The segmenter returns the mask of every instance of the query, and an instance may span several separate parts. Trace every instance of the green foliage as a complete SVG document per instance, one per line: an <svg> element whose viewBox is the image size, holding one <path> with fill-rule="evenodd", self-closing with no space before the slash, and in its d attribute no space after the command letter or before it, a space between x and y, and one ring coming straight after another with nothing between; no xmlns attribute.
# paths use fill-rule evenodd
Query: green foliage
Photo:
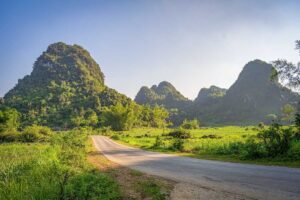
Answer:
<svg viewBox="0 0 300 200"><path fill-rule="evenodd" d="M162 147L163 141L160 136L156 136L156 138L155 142L153 146L155 148L159 148L161 145Z"/></svg>
<svg viewBox="0 0 300 200"><path fill-rule="evenodd" d="M288 104L287 104L282 107L282 111L283 115L282 120L288 123L291 123L295 120L293 119L296 112L296 110L292 105Z"/></svg>
<svg viewBox="0 0 300 200"><path fill-rule="evenodd" d="M0 133L0 143L9 142L14 142L19 141L20 137L20 133L17 131L13 129L9 130L8 130L1 132Z"/></svg>
<svg viewBox="0 0 300 200"><path fill-rule="evenodd" d="M175 138L173 141L172 145L172 149L176 151L183 151L184 149L184 140L180 138Z"/></svg>
<svg viewBox="0 0 300 200"><path fill-rule="evenodd" d="M290 148L292 142L294 138L294 130L291 128L284 128L277 124L273 124L269 129L262 130L258 135L258 136L263 142L268 154L268 156L273 157L287 153L287 152Z"/></svg>
<svg viewBox="0 0 300 200"><path fill-rule="evenodd" d="M181 128L180 128L178 129L177 129L173 131L171 131L168 135L175 138L186 139L191 138L191 135L189 131Z"/></svg>
<svg viewBox="0 0 300 200"><path fill-rule="evenodd" d="M152 200L164 200L168 197L167 196L161 189L161 186L153 180L148 180L146 181L141 181L137 184L137 188L141 193L143 198L150 197L151 197Z"/></svg>
<svg viewBox="0 0 300 200"><path fill-rule="evenodd" d="M90 166L86 163L86 150L85 152L88 129L76 129L76 130L64 132L58 132L52 135L50 144L46 143L18 144L4 144L0 145L0 155L1 159L0 166L0 199L47 199L51 200L62 199L105 199L110 200L119 199L119 190L116 182L106 175L101 174L97 171L92 171ZM49 135L49 130L41 127L30 127L27 131L33 130L41 135Z"/></svg>
<svg viewBox="0 0 300 200"><path fill-rule="evenodd" d="M102 108L107 106L114 105L118 102L125 103L131 102L130 99L114 90L109 88L104 85L104 76L97 64L86 50L77 45L67 45L63 43L56 43L49 46L47 50L38 58L34 65L32 73L20 80L16 86L5 95L4 105L17 109L22 115L21 122L22 127L34 124L45 125L55 129L63 129L77 127L90 126L97 127Z"/></svg>
<svg viewBox="0 0 300 200"><path fill-rule="evenodd" d="M20 135L20 136L19 140L23 142L40 142L49 140L52 134L52 132L50 128L43 126L33 125L25 128Z"/></svg>
<svg viewBox="0 0 300 200"><path fill-rule="evenodd" d="M142 126L153 127L164 128L168 125L167 118L170 116L167 110L161 107L157 106L151 108L148 106L141 106L134 103L123 105L121 103L117 103L116 105L108 107L103 110L101 115L101 119L102 125L113 128L111 129L115 131L129 130L134 127Z"/></svg>
<svg viewBox="0 0 300 200"><path fill-rule="evenodd" d="M4 108L3 107L0 111L0 132L2 132L6 130L14 130L18 129L20 123L19 118L20 118L20 114L18 113L16 109Z"/></svg>
<svg viewBox="0 0 300 200"><path fill-rule="evenodd" d="M232 161L263 162L261 163L272 162L275 164L288 165L287 163L298 166L300 162L300 142L295 137L296 128L288 129L290 128L284 126L280 127L279 132L274 134L275 135L279 134L281 138L275 146L288 146L288 150L273 156L270 150L271 148L267 148L271 143L267 142L267 146L264 142L263 138L257 136L258 134L268 130L272 127L266 126L259 128L251 126L252 127L246 127L229 126L225 127L203 127L200 129L196 129L188 130L191 137L188 139L181 139L176 136L171 138L169 134L170 132L178 131L175 129L166 129L169 133L163 134L164 129L142 128L136 128L129 131L123 131L119 140L128 144L148 149L152 149L165 152L171 151L186 152L194 156L202 158L223 159ZM292 138L288 137L290 129L293 131ZM266 134L266 140L269 141L269 134Z"/></svg>
<svg viewBox="0 0 300 200"><path fill-rule="evenodd" d="M138 105L137 105L133 103L126 105L122 105L121 103L117 103L115 106L111 106L103 110L101 117L102 124L105 126L109 126L113 129L111 130L119 131L124 130L128 130L138 123L139 109Z"/></svg>
<svg viewBox="0 0 300 200"><path fill-rule="evenodd" d="M151 107L148 105L142 107L142 110L139 118L141 119L141 124L144 126L159 128L164 128L171 124L166 121L169 117L169 112L164 108L157 105L153 106L155 107Z"/></svg>
<svg viewBox="0 0 300 200"><path fill-rule="evenodd" d="M181 125L182 128L187 129L198 129L199 127L199 121L197 119L189 120L185 119Z"/></svg>
<svg viewBox="0 0 300 200"><path fill-rule="evenodd" d="M118 186L115 181L114 181L109 177L105 175L97 173L87 172L83 173L73 177L71 177L66 186L66 187L64 195L64 199L77 200L87 199L100 200L115 200L120 198L119 189L118 191Z"/></svg>

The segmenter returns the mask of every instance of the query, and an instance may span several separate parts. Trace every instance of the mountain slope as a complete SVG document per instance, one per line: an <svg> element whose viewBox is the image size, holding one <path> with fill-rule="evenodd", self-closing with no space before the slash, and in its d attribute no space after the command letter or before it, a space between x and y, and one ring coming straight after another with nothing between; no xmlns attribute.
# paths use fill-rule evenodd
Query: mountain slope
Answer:
<svg viewBox="0 0 300 200"><path fill-rule="evenodd" d="M182 109L189 105L191 101L185 97L178 91L176 89L172 84L166 81L162 81L158 86L154 85L150 88L143 86L137 94L134 100L138 103L141 104L157 105L161 105L169 109L176 108Z"/></svg>
<svg viewBox="0 0 300 200"><path fill-rule="evenodd" d="M271 81L271 75L273 72L273 66L257 59L246 64L235 83L231 86L223 97L217 102L206 107L202 107L198 105L199 101L194 101L194 107L199 108L191 115L211 124L234 124L238 125L249 124L255 124L261 121L268 121L267 116L271 114L280 115L282 107L286 104L294 104L299 100L299 96L288 89L281 86L277 80Z"/></svg>
<svg viewBox="0 0 300 200"><path fill-rule="evenodd" d="M114 90L107 87L104 83L104 76L99 66L90 55L88 51L77 45L69 45L59 42L60 43L51 44L47 49L37 60L34 64L31 74L18 81L18 84L4 96L5 105L16 108L23 114L23 121L28 124L37 123L55 127L69 127L77 123L81 123L80 121L100 113L101 107L108 106L117 102L127 103L130 99Z"/></svg>

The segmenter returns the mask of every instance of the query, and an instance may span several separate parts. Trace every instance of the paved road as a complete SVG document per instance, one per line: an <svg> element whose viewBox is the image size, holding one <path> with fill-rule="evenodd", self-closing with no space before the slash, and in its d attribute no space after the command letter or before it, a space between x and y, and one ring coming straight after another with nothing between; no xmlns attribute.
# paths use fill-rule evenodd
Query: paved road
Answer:
<svg viewBox="0 0 300 200"><path fill-rule="evenodd" d="M134 148L119 144L106 137L100 136L93 136L95 147L100 151L110 160L121 165L147 173L171 179L177 181L200 185L218 191L238 194L249 199L268 199L272 200L279 199L296 199L300 200L300 169L282 167L253 165L232 163L204 160L146 151L136 148Z"/></svg>

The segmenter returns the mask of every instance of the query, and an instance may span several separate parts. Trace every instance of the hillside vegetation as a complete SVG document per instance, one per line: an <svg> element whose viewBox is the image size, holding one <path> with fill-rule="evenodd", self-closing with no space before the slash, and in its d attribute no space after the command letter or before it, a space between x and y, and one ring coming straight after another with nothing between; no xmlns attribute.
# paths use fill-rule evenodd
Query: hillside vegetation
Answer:
<svg viewBox="0 0 300 200"><path fill-rule="evenodd" d="M32 73L19 80L18 84L4 96L4 100L0 104L1 111L10 108L16 109L19 113L21 128L29 125L36 124L47 126L60 130L86 126L97 127L105 125L117 130L128 129L135 126L149 126L160 127L167 123L168 115L164 109L159 107L152 109L138 105L129 98L106 86L104 80L104 75L98 65L86 50L78 45L69 45L59 42L50 45L44 53L38 58L34 64Z"/></svg>
<svg viewBox="0 0 300 200"><path fill-rule="evenodd" d="M135 101L140 104L145 105L160 105L165 107L170 111L172 122L178 126L185 118L193 119L196 118L202 122L205 126L218 125L256 125L260 122L267 123L271 123L274 117L281 118L281 108L288 104L295 106L300 99L299 95L284 87L278 82L277 78L271 79L272 75L276 72L272 65L260 60L255 60L246 64L235 82L228 90L213 86L209 88L202 88L194 101L188 100L176 90L174 86L169 86L170 90L161 90L160 96L158 96L154 86L150 89L143 86L136 96ZM165 81L157 86L164 85ZM176 110L176 112L171 111Z"/></svg>

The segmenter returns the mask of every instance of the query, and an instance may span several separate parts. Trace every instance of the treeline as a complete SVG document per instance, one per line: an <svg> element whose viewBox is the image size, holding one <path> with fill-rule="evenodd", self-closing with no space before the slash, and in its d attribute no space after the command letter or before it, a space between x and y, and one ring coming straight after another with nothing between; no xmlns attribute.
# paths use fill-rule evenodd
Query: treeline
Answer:
<svg viewBox="0 0 300 200"><path fill-rule="evenodd" d="M158 106L151 107L149 106L142 106L132 102L129 103L124 105L120 103L117 103L114 105L106 107L102 107L98 110L86 109L88 110L81 109L81 112L78 112L76 116L71 116L70 118L62 119L67 126L57 127L51 127L58 129L69 129L77 127L94 127L92 128L108 127L116 131L124 130L128 130L135 127L147 127L164 128L172 124L168 120L169 116L169 112L165 108ZM46 125L49 123L47 121L43 123L41 121L43 116L36 115L35 120L23 122L24 118L28 119L27 113L19 113L16 109L2 106L0 109L0 132L10 131L11 133L17 130L26 128L27 126L38 125Z"/></svg>

